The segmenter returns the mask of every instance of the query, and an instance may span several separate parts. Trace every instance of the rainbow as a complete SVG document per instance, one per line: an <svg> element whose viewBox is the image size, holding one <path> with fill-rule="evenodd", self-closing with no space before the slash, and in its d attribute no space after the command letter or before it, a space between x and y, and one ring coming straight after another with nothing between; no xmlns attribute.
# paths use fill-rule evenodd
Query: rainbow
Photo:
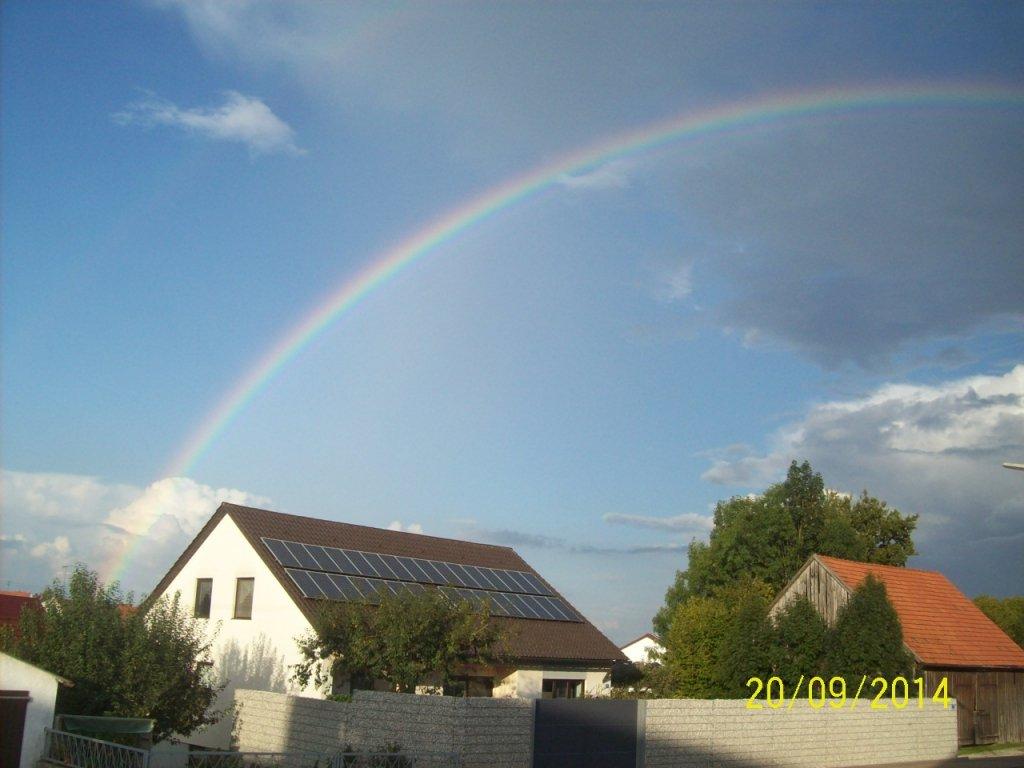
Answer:
<svg viewBox="0 0 1024 768"><path fill-rule="evenodd" d="M557 184L569 176L589 171L610 162L684 140L779 122L823 115L840 116L849 113L897 108L992 107L1015 108L1024 105L1024 89L1014 86L971 83L911 83L870 87L845 87L769 96L729 103L664 119L602 140L494 186L437 218L395 246L370 260L366 267L339 286L268 349L222 398L189 436L161 477L183 476L190 472L224 430L266 385L324 331L375 290L412 263L452 241L464 231ZM134 543L126 548L111 572L122 573L135 549Z"/></svg>

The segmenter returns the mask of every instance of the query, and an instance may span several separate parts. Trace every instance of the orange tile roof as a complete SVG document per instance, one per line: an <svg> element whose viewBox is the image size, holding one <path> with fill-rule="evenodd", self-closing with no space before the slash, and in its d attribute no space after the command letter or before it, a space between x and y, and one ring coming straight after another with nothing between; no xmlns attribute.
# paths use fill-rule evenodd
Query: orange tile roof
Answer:
<svg viewBox="0 0 1024 768"><path fill-rule="evenodd" d="M888 596L900 619L905 643L923 664L931 666L977 668L1005 668L1024 669L1024 651L943 575L937 572L858 562L818 555L818 559L849 588L854 589L870 574L885 584Z"/></svg>

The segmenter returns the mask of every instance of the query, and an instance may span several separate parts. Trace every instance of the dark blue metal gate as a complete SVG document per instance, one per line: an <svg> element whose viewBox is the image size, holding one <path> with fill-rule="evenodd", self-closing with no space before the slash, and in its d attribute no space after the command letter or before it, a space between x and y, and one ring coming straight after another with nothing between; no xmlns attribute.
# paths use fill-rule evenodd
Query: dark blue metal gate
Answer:
<svg viewBox="0 0 1024 768"><path fill-rule="evenodd" d="M551 699L535 701L534 751L533 768L637 768L637 722L638 702L626 700L588 699Z"/></svg>

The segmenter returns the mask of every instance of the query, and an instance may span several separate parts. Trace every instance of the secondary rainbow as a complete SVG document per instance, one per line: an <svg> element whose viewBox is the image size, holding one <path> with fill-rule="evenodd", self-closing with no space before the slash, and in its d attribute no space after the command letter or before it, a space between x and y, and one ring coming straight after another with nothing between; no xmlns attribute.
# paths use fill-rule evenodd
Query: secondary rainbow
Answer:
<svg viewBox="0 0 1024 768"><path fill-rule="evenodd" d="M1024 104L1024 88L984 83L906 83L866 87L844 87L745 99L671 117L604 139L494 186L434 220L404 240L369 261L366 267L339 286L277 341L219 401L181 447L161 477L181 476L189 473L223 431L267 383L318 336L373 291L409 265L456 238L462 232L559 183L565 176L582 173L611 161L642 153L675 142L777 122L816 116L898 108L1018 108ZM128 547L112 572L116 575L123 571L135 545Z"/></svg>

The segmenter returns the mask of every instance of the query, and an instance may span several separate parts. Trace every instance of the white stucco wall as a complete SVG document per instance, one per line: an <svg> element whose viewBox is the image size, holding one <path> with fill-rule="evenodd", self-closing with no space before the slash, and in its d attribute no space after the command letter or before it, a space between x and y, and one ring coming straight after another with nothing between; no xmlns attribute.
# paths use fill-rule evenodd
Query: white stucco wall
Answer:
<svg viewBox="0 0 1024 768"><path fill-rule="evenodd" d="M57 676L6 654L0 652L0 689L9 690L28 691L30 698L27 708L19 768L32 768L42 756L44 747L44 729L53 725L55 703L59 682Z"/></svg>
<svg viewBox="0 0 1024 768"><path fill-rule="evenodd" d="M621 649L628 659L634 663L646 663L651 661L649 654L652 650L658 653L664 653L664 647L654 639L645 635Z"/></svg>
<svg viewBox="0 0 1024 768"><path fill-rule="evenodd" d="M212 593L210 617L207 621L210 633L217 633L213 651L216 672L227 684L214 708L230 707L235 689L242 688L315 696L321 695L312 689L300 690L290 680L290 666L301 660L295 638L311 628L307 620L230 517L226 515L172 581L165 594L169 596L180 591L182 606L191 613L194 607L197 578L212 578ZM254 578L252 619L233 619L236 578ZM188 741L205 746L228 746L232 722L227 718L219 724L202 733L188 735Z"/></svg>
<svg viewBox="0 0 1024 768"><path fill-rule="evenodd" d="M580 680L584 682L584 693L588 696L600 696L607 695L608 690L605 684L608 672L604 670L559 670L555 669L543 670L531 670L527 669L518 671L508 677L514 678L514 686L510 684L509 678L503 681L502 694L525 699L538 699L542 697L543 687L543 681L551 679ZM496 688L494 696L499 696Z"/></svg>

